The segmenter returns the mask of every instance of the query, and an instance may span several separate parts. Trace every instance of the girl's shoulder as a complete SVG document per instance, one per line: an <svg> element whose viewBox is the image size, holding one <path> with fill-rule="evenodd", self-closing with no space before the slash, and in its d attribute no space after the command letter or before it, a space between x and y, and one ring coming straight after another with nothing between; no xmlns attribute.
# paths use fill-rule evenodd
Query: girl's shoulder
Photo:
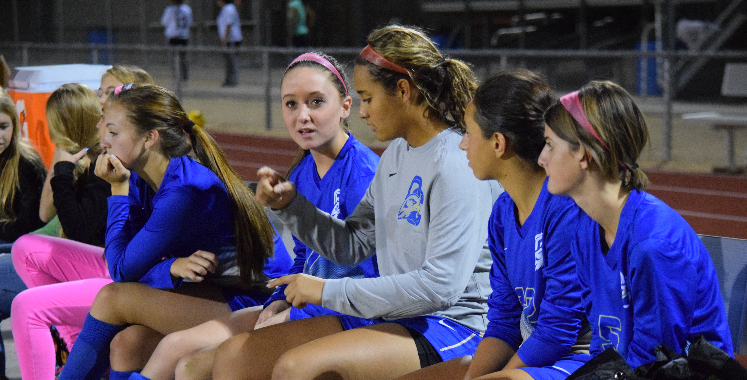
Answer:
<svg viewBox="0 0 747 380"><path fill-rule="evenodd" d="M41 177L43 181L46 176L46 171L47 171L43 162L36 152L32 150L31 152L22 152L19 158L19 177L23 176L29 178L37 177Z"/></svg>
<svg viewBox="0 0 747 380"><path fill-rule="evenodd" d="M381 159L379 156L368 147L356 139L351 135L347 144L345 145L349 146L346 150L345 155L345 159L351 162L358 172L362 174L374 174Z"/></svg>
<svg viewBox="0 0 747 380"><path fill-rule="evenodd" d="M164 178L161 184L161 188L174 190L178 188L193 189L196 191L202 191L217 186L221 188L225 191L225 186L218 176L210 169L188 156L175 157L171 159L165 173Z"/></svg>

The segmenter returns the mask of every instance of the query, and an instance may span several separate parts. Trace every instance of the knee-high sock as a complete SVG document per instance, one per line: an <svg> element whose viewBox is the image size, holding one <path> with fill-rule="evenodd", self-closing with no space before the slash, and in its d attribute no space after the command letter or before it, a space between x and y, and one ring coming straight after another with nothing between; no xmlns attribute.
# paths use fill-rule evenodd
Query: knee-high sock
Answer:
<svg viewBox="0 0 747 380"><path fill-rule="evenodd" d="M100 321L93 317L89 313L86 318L83 328L76 341L60 376L60 380L100 380L109 365L110 344L115 335L121 331L125 326L114 325Z"/></svg>
<svg viewBox="0 0 747 380"><path fill-rule="evenodd" d="M135 379L139 380L142 379L146 379L148 378L142 376L137 372L139 371L130 371L122 372L111 370L109 374L109 380L122 380Z"/></svg>

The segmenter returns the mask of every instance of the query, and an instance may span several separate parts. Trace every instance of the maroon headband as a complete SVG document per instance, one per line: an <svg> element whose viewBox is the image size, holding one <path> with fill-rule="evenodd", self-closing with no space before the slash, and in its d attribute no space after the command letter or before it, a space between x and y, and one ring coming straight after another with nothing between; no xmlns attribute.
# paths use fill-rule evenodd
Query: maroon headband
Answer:
<svg viewBox="0 0 747 380"><path fill-rule="evenodd" d="M317 54L311 53L306 53L299 56L292 61L288 66L286 70L296 63L302 61L309 61L314 62L320 64L336 75L342 84L344 88L346 97L348 95L348 91L344 81L341 75L337 69L325 58Z"/></svg>
<svg viewBox="0 0 747 380"><path fill-rule="evenodd" d="M575 91L560 98L560 101L563 106L580 125L603 145L605 149L610 150L606 143L601 139L584 114L580 101L578 91Z"/></svg>
<svg viewBox="0 0 747 380"><path fill-rule="evenodd" d="M409 72L404 68L388 60L380 55L369 46L371 45L367 45L360 53L360 56L369 62L377 66L393 71L404 74L409 75Z"/></svg>

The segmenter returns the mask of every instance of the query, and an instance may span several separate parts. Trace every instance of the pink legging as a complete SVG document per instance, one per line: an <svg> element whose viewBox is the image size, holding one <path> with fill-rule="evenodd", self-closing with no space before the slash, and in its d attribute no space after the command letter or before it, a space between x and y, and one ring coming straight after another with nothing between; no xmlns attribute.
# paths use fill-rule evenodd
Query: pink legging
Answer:
<svg viewBox="0 0 747 380"><path fill-rule="evenodd" d="M51 325L55 325L70 349L78 334L98 292L102 287L112 282L109 276L102 248L65 239L40 235L24 235L15 242L12 249L12 256L15 269L29 289L18 294L13 301L11 309L11 324L22 377L25 380L45 380L54 378L55 366L55 350L49 330Z"/></svg>

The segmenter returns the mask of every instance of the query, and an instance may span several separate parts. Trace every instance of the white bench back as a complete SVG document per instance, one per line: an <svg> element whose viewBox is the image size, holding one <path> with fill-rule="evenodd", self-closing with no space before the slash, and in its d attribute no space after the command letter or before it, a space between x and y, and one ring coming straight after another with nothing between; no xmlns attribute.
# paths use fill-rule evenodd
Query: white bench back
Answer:
<svg viewBox="0 0 747 380"><path fill-rule="evenodd" d="M729 96L742 97L747 96L747 63L726 63L722 84L721 93L724 96Z"/></svg>

